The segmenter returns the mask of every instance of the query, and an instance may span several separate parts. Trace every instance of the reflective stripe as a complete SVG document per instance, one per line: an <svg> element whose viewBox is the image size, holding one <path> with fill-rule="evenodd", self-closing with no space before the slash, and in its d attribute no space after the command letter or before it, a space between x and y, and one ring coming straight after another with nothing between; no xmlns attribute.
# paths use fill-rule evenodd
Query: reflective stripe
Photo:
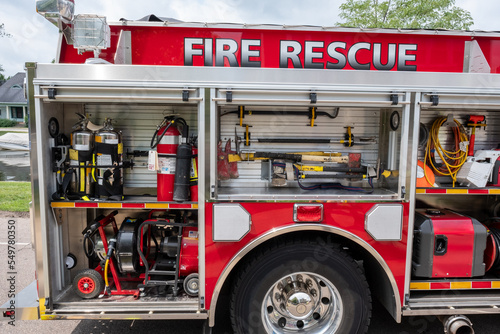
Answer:
<svg viewBox="0 0 500 334"><path fill-rule="evenodd" d="M471 289L472 287L472 282L451 282L451 289Z"/></svg>
<svg viewBox="0 0 500 334"><path fill-rule="evenodd" d="M165 135L164 135L159 144L179 144L180 140L180 136L170 136L167 134Z"/></svg>

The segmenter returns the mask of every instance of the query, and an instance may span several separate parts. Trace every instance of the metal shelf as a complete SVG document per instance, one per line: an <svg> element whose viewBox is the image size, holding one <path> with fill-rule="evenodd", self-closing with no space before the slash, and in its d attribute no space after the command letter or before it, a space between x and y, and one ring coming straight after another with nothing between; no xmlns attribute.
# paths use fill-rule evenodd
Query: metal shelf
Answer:
<svg viewBox="0 0 500 334"><path fill-rule="evenodd" d="M181 203L173 202L158 202L156 197L130 196L126 196L124 201L100 201L102 200L85 201L81 200L77 201L51 201L51 208L92 208L115 209L198 209L198 203L194 202L185 202Z"/></svg>

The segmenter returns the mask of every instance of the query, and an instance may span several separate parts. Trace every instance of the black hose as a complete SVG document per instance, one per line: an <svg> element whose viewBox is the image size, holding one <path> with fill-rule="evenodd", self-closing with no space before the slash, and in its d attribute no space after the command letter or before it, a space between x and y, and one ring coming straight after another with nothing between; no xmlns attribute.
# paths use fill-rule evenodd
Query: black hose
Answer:
<svg viewBox="0 0 500 334"><path fill-rule="evenodd" d="M500 268L500 229L494 228L489 228L495 242L496 248L497 248L496 257L490 270L499 270Z"/></svg>
<svg viewBox="0 0 500 334"><path fill-rule="evenodd" d="M95 244L91 237L87 234L84 235L83 243L83 247L85 255L90 259L94 256L95 252ZM89 240L92 247L90 248L88 244ZM90 252L89 253L89 248L92 251Z"/></svg>
<svg viewBox="0 0 500 334"><path fill-rule="evenodd" d="M172 118L171 116L164 117L164 121L168 122L168 124L164 130L158 138L158 131L160 130L161 126L160 127L160 128L156 130L151 140L151 141L150 145L152 149L156 147L161 141L163 137L170 127L173 124L177 122L181 123L183 126L187 126L186 122L183 118L179 117ZM156 143L155 141L156 138Z"/></svg>

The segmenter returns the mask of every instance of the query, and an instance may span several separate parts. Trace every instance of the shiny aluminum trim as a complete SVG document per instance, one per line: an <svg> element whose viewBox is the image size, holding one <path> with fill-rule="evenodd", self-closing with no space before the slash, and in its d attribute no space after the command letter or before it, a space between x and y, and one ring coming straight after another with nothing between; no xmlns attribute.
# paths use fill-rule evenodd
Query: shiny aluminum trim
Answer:
<svg viewBox="0 0 500 334"><path fill-rule="evenodd" d="M38 299L37 284L36 280L29 285L25 288L16 294L16 296L3 304L0 308L0 315L4 316L2 312L12 310L9 308L11 305L11 301L15 299L15 320L39 320L39 308ZM5 321L10 320L10 318L2 318L1 321Z"/></svg>
<svg viewBox="0 0 500 334"><path fill-rule="evenodd" d="M213 205L212 209L213 211L213 233L212 237L214 242L235 242L240 241L250 232L252 223L251 215L241 204L235 203L218 203Z"/></svg>
<svg viewBox="0 0 500 334"><path fill-rule="evenodd" d="M36 63L26 63L26 70L27 76L26 87L28 95L29 126L30 150L31 193L31 206L30 219L33 236L33 246L35 250L35 266L38 279L39 288L38 292L43 292L45 288L44 274L43 257L42 234L40 221L41 221L39 189L40 188L39 181L38 156L36 134L36 128L37 120L35 116L36 111L34 95L35 91L35 86L33 85L33 81L36 76Z"/></svg>
<svg viewBox="0 0 500 334"><path fill-rule="evenodd" d="M410 214L408 218L408 234L407 241L405 278L404 295L406 296L410 294L410 288L412 269L413 237L414 219L415 206L416 196L415 188L416 190L418 147L418 139L420 119L420 107L418 103L421 98L421 93L415 93L412 97L411 119L413 120L413 128L409 137L409 147L411 147L408 155L410 163L407 167L407 187L409 195L408 201L409 203L409 210Z"/></svg>
<svg viewBox="0 0 500 334"><path fill-rule="evenodd" d="M35 103L35 109L30 111L30 117L34 117L36 129L31 129L32 133L31 141L36 137L36 144L30 148L37 152L37 160L31 162L35 164L38 172L38 182L39 190L33 195L37 197L39 205L39 213L38 222L35 220L34 224L40 226L40 232L41 261L42 273L38 272L37 276L39 280L41 279L43 283L39 285L39 297L51 298L51 287L50 280L52 264L49 255L49 228L48 224L49 210L49 201L46 196L47 186L44 175L44 166L50 164L44 164L46 157L44 159L43 148L45 144L42 139L42 127L41 120L42 102L38 99L34 99ZM35 83L34 91L38 91L39 87ZM53 306L49 304L48 306L49 310ZM37 262L40 261L37 257Z"/></svg>
<svg viewBox="0 0 500 334"><path fill-rule="evenodd" d="M376 204L365 214L365 230L375 241L401 241L402 237L403 223L403 204ZM385 210L382 214L376 212Z"/></svg>
<svg viewBox="0 0 500 334"><path fill-rule="evenodd" d="M460 308L458 309L450 308L452 309L438 307L434 308L419 309L415 310L411 309L406 309L402 312L404 316L429 316L430 314L435 315L459 315L464 313L469 315L474 314L478 314L482 315L487 314L500 314L500 308L496 308L489 306L485 306L484 308L482 307Z"/></svg>
<svg viewBox="0 0 500 334"><path fill-rule="evenodd" d="M198 295L199 307L200 311L205 309L206 291L205 293L206 267L206 257L205 238L206 232L205 228L206 212L204 203L206 202L207 172L206 174L207 157L211 154L207 149L207 144L205 140L207 135L206 130L206 119L208 110L207 109L207 95L210 93L205 89L199 89L199 96L204 96L204 101L198 105L198 188L198 260L199 266L198 270L199 280L199 290Z"/></svg>
<svg viewBox="0 0 500 334"><path fill-rule="evenodd" d="M412 172L408 170L408 144L410 139L411 131L411 124L415 124L415 120L411 116L411 98L410 93L406 93L404 100L408 103L403 108L401 118L401 140L399 144L400 149L399 168L399 195L402 200L407 200L409 196L409 189L415 189L413 188L409 188L406 184L407 177ZM406 188L406 192L403 196L402 192L403 186ZM417 120L416 123L420 123Z"/></svg>
<svg viewBox="0 0 500 334"><path fill-rule="evenodd" d="M88 320L92 319L113 320L164 320L173 320L196 319L204 320L208 318L207 313L203 312L187 312L183 313L177 312L151 312L139 313L136 311L127 313L101 312L88 312L61 314L57 313L44 316L54 320L62 319L69 320Z"/></svg>
<svg viewBox="0 0 500 334"><path fill-rule="evenodd" d="M446 93L469 93L487 85L482 91L483 94L498 94L500 89L500 78L492 74L441 73L374 71L336 71L333 77L331 71L323 71L304 69L298 70L267 68L254 69L250 68L190 67L179 66L109 65L54 64L37 64L38 77L34 82L45 85L117 86L137 87L137 81L141 82L141 87L170 87L178 85L179 80L183 82L183 86L190 87L217 87L226 89L233 88L281 90L286 89L302 89L313 86L319 91L324 89L328 91L338 90L345 91L393 91L396 86L399 92L406 90L426 92L435 91ZM72 79L67 76L68 72L73 74Z"/></svg>
<svg viewBox="0 0 500 334"><path fill-rule="evenodd" d="M271 230L249 243L236 254L229 262L224 269L219 277L215 286L210 306L209 317L209 326L212 327L215 325L215 311L220 291L228 276L239 261L252 250L261 244L280 235L292 232L301 231L318 231L327 232L339 235L357 243L370 253L374 257L385 272L389 280L392 287L395 300L396 309L395 316L398 323L401 321L401 303L399 297L399 290L392 272L383 258L373 247L359 237L345 230L333 226L313 224L297 224L295 225L282 227Z"/></svg>

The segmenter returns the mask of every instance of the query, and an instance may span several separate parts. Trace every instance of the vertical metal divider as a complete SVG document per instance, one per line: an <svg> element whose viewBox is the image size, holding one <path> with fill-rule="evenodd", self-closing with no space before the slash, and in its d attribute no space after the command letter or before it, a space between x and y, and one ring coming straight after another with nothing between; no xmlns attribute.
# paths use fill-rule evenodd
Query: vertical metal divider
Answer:
<svg viewBox="0 0 500 334"><path fill-rule="evenodd" d="M411 165L411 159L409 162L408 156L409 144L411 141L412 132L411 125L411 104L404 104L402 111L401 122L401 137L400 148L399 179L399 198L403 201L408 198L408 192L409 188L407 182L407 177L409 174L408 166ZM411 101L410 93L405 93L405 101ZM402 187L406 190L403 192Z"/></svg>
<svg viewBox="0 0 500 334"><path fill-rule="evenodd" d="M44 239L42 235L44 232L40 223L41 213L40 187L39 180L38 157L37 123L38 118L36 104L39 108L39 104L35 99L35 90L39 90L39 87L34 85L34 80L36 76L36 63L26 63L27 81L26 89L28 90L29 116L30 156L31 181L32 195L32 209L30 213L30 219L32 227L33 238L35 250L35 254L36 272L38 276L38 292L40 299L40 307L43 306L44 298L47 294L45 293L47 284L45 272L46 257L44 247Z"/></svg>
<svg viewBox="0 0 500 334"><path fill-rule="evenodd" d="M199 90L200 97L203 96L203 100L198 105L198 171L198 180L199 184L198 191L198 229L199 233L198 237L199 265L199 309L204 311L206 298L205 293L206 270L205 263L205 222L206 218L205 211L205 204L207 197L207 160L210 156L210 148L207 144L207 121L210 120L210 89L206 88L200 88Z"/></svg>
<svg viewBox="0 0 500 334"><path fill-rule="evenodd" d="M218 142L217 137L219 134L219 113L218 113L216 100L217 88L211 89L207 104L209 110L208 112L209 118L209 122L210 123L206 124L208 133L207 134L207 139L210 144L210 154L208 154L209 162L207 165L209 168L207 175L209 175L210 179L208 193L208 200L214 200L217 196L218 189L217 188L217 144Z"/></svg>
<svg viewBox="0 0 500 334"><path fill-rule="evenodd" d="M411 151L408 155L410 163L407 167L407 184L406 184L409 203L408 233L407 244L404 293L404 303L403 307L408 306L408 302L410 294L410 289L412 266L413 234L415 205L416 199L416 175L418 152L418 142L420 118L420 107L419 103L421 99L421 92L411 93L410 123L411 127L409 146Z"/></svg>
<svg viewBox="0 0 500 334"><path fill-rule="evenodd" d="M48 228L49 210L51 210L49 200L46 195L47 187L43 171L45 170L44 166L45 160L47 157L42 153L44 144L42 140L42 133L43 131L41 121L42 117L41 112L42 110L40 98L35 101L35 127L36 143L37 159L38 179L39 189L38 193L40 204L40 215L39 220L41 228L41 237L43 256L43 266L44 270L42 275L44 284L43 295L45 299L49 298L49 303L46 307L51 310L52 306L51 289L50 278L50 271L51 263L48 251L49 247L49 233ZM36 85L34 89L40 91L40 87Z"/></svg>

